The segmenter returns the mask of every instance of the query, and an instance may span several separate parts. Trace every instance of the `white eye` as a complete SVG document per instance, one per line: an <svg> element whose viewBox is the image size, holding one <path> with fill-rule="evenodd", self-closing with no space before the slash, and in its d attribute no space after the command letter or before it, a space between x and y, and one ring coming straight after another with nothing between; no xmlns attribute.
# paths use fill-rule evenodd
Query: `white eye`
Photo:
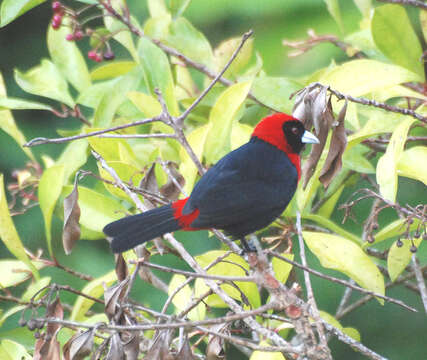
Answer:
<svg viewBox="0 0 427 360"><path fill-rule="evenodd" d="M291 130L293 134L297 135L298 133L299 132L297 127L293 127Z"/></svg>

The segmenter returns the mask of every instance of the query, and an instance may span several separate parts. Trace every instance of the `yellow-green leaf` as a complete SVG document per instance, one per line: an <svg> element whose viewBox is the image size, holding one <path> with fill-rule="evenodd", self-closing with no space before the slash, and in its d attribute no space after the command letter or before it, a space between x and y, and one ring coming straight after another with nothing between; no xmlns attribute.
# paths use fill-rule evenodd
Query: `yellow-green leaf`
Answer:
<svg viewBox="0 0 427 360"><path fill-rule="evenodd" d="M1 341L0 346L0 358L3 360L30 360L34 358L27 352L27 351L24 346L14 341L7 339L5 339Z"/></svg>
<svg viewBox="0 0 427 360"><path fill-rule="evenodd" d="M249 360L286 360L286 359L282 353L278 352L264 352L259 350L255 350L251 355ZM271 345L266 341L261 341L259 345L267 347Z"/></svg>
<svg viewBox="0 0 427 360"><path fill-rule="evenodd" d="M272 262L272 266L276 277L280 282L285 283L287 280L292 269L292 265L278 258L274 257L273 256ZM295 259L294 258L294 254L284 253L281 254L281 255L291 260Z"/></svg>
<svg viewBox="0 0 427 360"><path fill-rule="evenodd" d="M211 111L209 117L209 130L204 153L207 161L211 164L217 161L231 150L231 140L230 138L233 121L240 107L242 106L251 87L251 81L245 81L247 82L238 83L229 87L219 97Z"/></svg>
<svg viewBox="0 0 427 360"><path fill-rule="evenodd" d="M59 29L53 29L52 26L48 26L47 37L47 43L50 56L52 60L62 74L73 86L78 91L85 89L91 85L91 81L88 69L84 58L75 42L66 40L66 35L72 33L72 29L67 18L64 23Z"/></svg>
<svg viewBox="0 0 427 360"><path fill-rule="evenodd" d="M397 164L397 173L398 175L418 180L422 182L427 186L427 166L419 166L426 161L427 157L427 146L415 146L405 151L404 150L400 157Z"/></svg>
<svg viewBox="0 0 427 360"><path fill-rule="evenodd" d="M233 150L239 147L248 142L253 131L253 127L250 126L246 124L243 124L239 122L238 122L233 125L231 132L231 150Z"/></svg>
<svg viewBox="0 0 427 360"><path fill-rule="evenodd" d="M43 263L34 261L30 261L14 260L5 259L0 261L0 287L5 288L19 284L29 279L32 271L35 272L43 267L44 267Z"/></svg>
<svg viewBox="0 0 427 360"><path fill-rule="evenodd" d="M87 153L88 143L86 139L81 139L70 142L65 148L61 154L56 162L57 165L64 165L64 182L67 182L71 176L73 176L78 169L86 163L87 159Z"/></svg>
<svg viewBox="0 0 427 360"><path fill-rule="evenodd" d="M45 97L56 100L65 104L72 108L74 107L75 103L68 90L68 86L65 79L54 63L49 60L45 59L42 60L40 65L36 66L24 73L16 69L15 70L15 79L18 84L23 90L32 94Z"/></svg>
<svg viewBox="0 0 427 360"><path fill-rule="evenodd" d="M247 275L245 271L249 271L249 265L243 258L233 253L232 253L222 261L210 268L207 273L212 275L229 276L245 276ZM247 298L252 306L252 307L256 308L260 306L260 296L255 283L251 282L235 282ZM196 256L196 260L202 267L206 267L219 257L224 255L225 251L219 250L213 250L198 256ZM237 300L241 300L242 298L241 293L234 287L228 284L224 284L220 286L229 296ZM228 307L216 294L208 296L205 301L209 306L218 307ZM208 288L203 279L197 279L195 286L195 290L196 294L203 294Z"/></svg>
<svg viewBox="0 0 427 360"><path fill-rule="evenodd" d="M177 309L176 313L180 312L187 308L191 300L196 297L191 288L188 284L183 287L179 291L173 298L172 302ZM194 308L187 315L190 320L193 321L201 320L205 318L206 310L206 306L202 301ZM168 294L169 296L179 287L186 281L186 277L182 275L175 274L172 278L169 284L168 289Z"/></svg>
<svg viewBox="0 0 427 360"><path fill-rule="evenodd" d="M3 174L0 174L0 237L3 242L7 248L16 258L24 263L31 271L38 280L39 276L37 269L29 259L25 251L25 249L17 232L14 224L10 215L5 191Z"/></svg>
<svg viewBox="0 0 427 360"><path fill-rule="evenodd" d="M324 233L304 231L303 233L304 239L307 245L320 261L322 266L342 272L351 278L364 288L383 295L385 290L384 280L382 275L369 256L364 253L360 247L353 242L343 237ZM382 303L383 299L377 299Z"/></svg>
<svg viewBox="0 0 427 360"><path fill-rule="evenodd" d="M137 64L132 61L113 61L115 62L110 62L97 67L90 73L90 78L94 81L111 79L123 75L127 73L134 68Z"/></svg>
<svg viewBox="0 0 427 360"><path fill-rule="evenodd" d="M406 82L415 81L420 81L420 76L398 65L384 63L376 60L363 59L349 61L336 67L322 76L319 81L325 85L329 85L336 90L356 96L361 96L371 92Z"/></svg>
<svg viewBox="0 0 427 360"><path fill-rule="evenodd" d="M373 38L379 50L393 62L410 70L416 73L422 78L424 78L424 65L421 59L423 52L419 41L404 7L391 4L387 4L375 8L374 14L372 19L371 28Z"/></svg>
<svg viewBox="0 0 427 360"><path fill-rule="evenodd" d="M49 168L44 171L39 183L38 192L39 203L43 214L45 226L46 238L49 252L52 257L54 257L52 250L51 237L51 227L52 215L57 201L61 193L64 182L65 169L64 165L56 165Z"/></svg>
<svg viewBox="0 0 427 360"><path fill-rule="evenodd" d="M378 161L376 172L377 183L378 183L381 195L386 199L395 202L397 193L398 178L397 175L397 163L403 151L409 129L415 119L408 118L397 126L391 137L385 153Z"/></svg>
<svg viewBox="0 0 427 360"><path fill-rule="evenodd" d="M372 246L372 245L387 239L393 237L397 236L405 232L407 227L405 223L407 219L399 219L390 223L380 230L374 235L375 241L373 244L365 243L364 246ZM419 221L418 219L414 219L413 223L410 225L409 230L411 231L418 227Z"/></svg>
<svg viewBox="0 0 427 360"><path fill-rule="evenodd" d="M104 275L89 282L81 291L85 294L89 295L95 298L100 298L104 293L104 289L103 285L110 286L117 278L115 270L113 270L108 273ZM70 320L79 321L84 321L86 312L91 308L95 301L82 296L79 296L76 300L73 306L72 312L70 316Z"/></svg>
<svg viewBox="0 0 427 360"><path fill-rule="evenodd" d="M322 205L319 209L317 213L324 218L329 219L332 214L339 199L345 187L345 185L341 185L337 190L333 192L333 193Z"/></svg>
<svg viewBox="0 0 427 360"><path fill-rule="evenodd" d="M398 247L396 242L393 243L389 251L387 258L387 267L390 277L391 281L395 281L397 278L404 270L409 263L413 254L410 250L412 243L409 239L401 239L402 243L402 246ZM416 247L420 246L423 237L413 240Z"/></svg>
<svg viewBox="0 0 427 360"><path fill-rule="evenodd" d="M136 107L148 118L154 117L161 114L162 110L161 106L157 99L150 95L140 92L132 91L127 94L127 96Z"/></svg>
<svg viewBox="0 0 427 360"><path fill-rule="evenodd" d="M47 0L4 0L1 5L0 20L0 26L2 27L8 24L14 20L18 17L22 15L36 6L42 3Z"/></svg>
<svg viewBox="0 0 427 360"><path fill-rule="evenodd" d="M344 31L343 22L342 23L341 13L338 0L324 0L327 6L327 8L330 14L334 19L338 25L341 31Z"/></svg>
<svg viewBox="0 0 427 360"><path fill-rule="evenodd" d="M21 295L21 300L25 302L30 302L30 301L36 293L37 293L38 293L34 300L37 300L43 295L44 291L43 291L39 293L38 292L42 289L49 285L50 281L51 281L51 277L44 277L42 278L41 278L37 281L30 283L30 284L22 296Z"/></svg>

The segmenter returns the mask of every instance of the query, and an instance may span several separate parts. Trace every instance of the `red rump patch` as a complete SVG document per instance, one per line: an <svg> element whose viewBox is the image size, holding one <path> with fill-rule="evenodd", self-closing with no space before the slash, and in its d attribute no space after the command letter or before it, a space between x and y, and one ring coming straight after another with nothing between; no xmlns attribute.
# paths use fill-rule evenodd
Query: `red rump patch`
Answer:
<svg viewBox="0 0 427 360"><path fill-rule="evenodd" d="M197 228L193 228L191 227L191 223L198 217L199 213L199 209L196 209L192 212L186 215L182 214L183 207L184 207L188 199L189 198L185 198L172 203L172 207L174 211L173 215L175 219L177 219L179 224L183 231L184 230L189 231L194 230L198 230Z"/></svg>
<svg viewBox="0 0 427 360"><path fill-rule="evenodd" d="M288 121L294 121L298 119L283 113L277 113L263 119L255 128L252 135L273 145L280 150L286 153L290 160L296 168L298 175L298 179L300 179L301 168L300 165L300 157L298 154L294 153L291 147L287 142L285 137L283 133L283 124Z"/></svg>

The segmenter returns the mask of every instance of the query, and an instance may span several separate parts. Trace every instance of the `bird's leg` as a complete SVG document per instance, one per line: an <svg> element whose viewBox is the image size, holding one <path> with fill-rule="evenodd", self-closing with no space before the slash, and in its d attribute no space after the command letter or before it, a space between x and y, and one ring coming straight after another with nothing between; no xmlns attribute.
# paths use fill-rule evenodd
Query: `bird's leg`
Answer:
<svg viewBox="0 0 427 360"><path fill-rule="evenodd" d="M256 252L257 251L255 246L254 245L251 241L246 241L245 237L243 237L239 240L241 240L241 243L244 249L243 250L244 253Z"/></svg>

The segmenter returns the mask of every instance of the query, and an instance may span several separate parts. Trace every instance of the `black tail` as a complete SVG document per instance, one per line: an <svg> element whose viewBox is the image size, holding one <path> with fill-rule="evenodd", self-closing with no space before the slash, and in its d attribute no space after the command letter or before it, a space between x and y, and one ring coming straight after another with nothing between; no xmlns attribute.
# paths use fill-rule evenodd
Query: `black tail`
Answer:
<svg viewBox="0 0 427 360"><path fill-rule="evenodd" d="M140 214L126 217L109 224L104 227L103 231L111 241L111 248L114 253L118 253L123 252L145 242L153 239L166 233L180 229L178 222L173 216L174 211L170 205L159 207Z"/></svg>

